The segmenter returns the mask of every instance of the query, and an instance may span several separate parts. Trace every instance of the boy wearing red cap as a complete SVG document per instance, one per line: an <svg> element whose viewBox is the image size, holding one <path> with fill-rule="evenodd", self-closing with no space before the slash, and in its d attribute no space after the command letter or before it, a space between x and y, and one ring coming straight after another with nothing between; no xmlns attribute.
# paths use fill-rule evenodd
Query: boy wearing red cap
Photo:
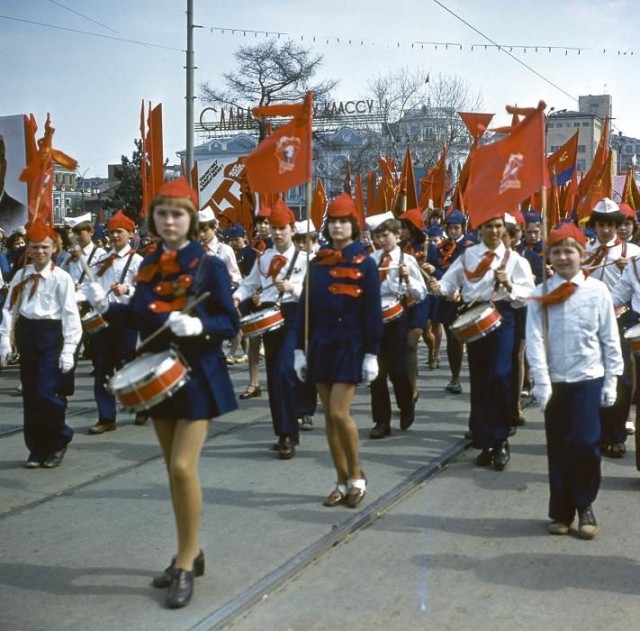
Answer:
<svg viewBox="0 0 640 631"><path fill-rule="evenodd" d="M548 284L549 292L545 294L542 285L535 288L528 307L526 330L526 352L534 384L533 393L545 415L550 492L549 516L552 520L548 527L550 534L568 534L577 510L579 520L578 534L585 539L593 539L598 529L591 505L595 499L600 485L600 406L607 407L615 403L617 375L622 373L623 363L611 297L605 285L579 269L584 257L586 237L574 224L564 224L551 232L548 240L549 261L555 272ZM546 317L548 323L547 332L543 323Z"/></svg>
<svg viewBox="0 0 640 631"><path fill-rule="evenodd" d="M482 242L465 250L463 254L453 262L440 281L433 278L428 282L429 291L456 299L460 294L467 307L478 306L482 303L492 303L501 317L500 325L482 337L467 343L470 383L470 404L469 427L474 447L482 451L475 460L478 466L493 465L496 470L502 471L510 460L509 436L512 407L512 390L513 352L515 341L515 315L512 303L526 300L534 287L532 271L528 262L515 252L506 248L503 242L505 227L504 213L498 213L478 227Z"/></svg>
<svg viewBox="0 0 640 631"><path fill-rule="evenodd" d="M39 219L29 226L26 234L31 263L12 279L0 326L0 362L9 354L13 338L20 357L20 376L22 388L24 419L24 439L29 453L26 468L53 468L60 465L74 431L65 424L66 394L73 392L74 353L81 337L81 323L75 299L75 288L71 276L53 263L52 258L59 246L57 234Z"/></svg>
<svg viewBox="0 0 640 631"><path fill-rule="evenodd" d="M135 358L135 350L137 339L137 332L134 328L109 326L95 332L92 339L92 360L95 371L94 386L94 394L98 409L98 422L89 429L89 434L95 435L116 430L116 409L115 396L105 387L108 381L118 369ZM135 222L120 210L109 219L107 228L113 246L112 250L101 257L93 267L96 279L101 285L107 295L107 301L111 303L128 304L135 287L135 279L143 258L129 245L135 229ZM139 414L136 418L137 424L144 422L145 416Z"/></svg>
<svg viewBox="0 0 640 631"><path fill-rule="evenodd" d="M295 392L296 382L294 366L295 332L294 327L295 317L307 266L307 253L297 249L293 243L295 216L282 200L277 200L270 214L271 234L273 247L264 251L257 259L249 275L243 279L233 296L236 306L249 297L257 308L263 310L278 306L284 318L283 326L263 334L266 364L267 383L273 428L278 440L275 446L280 459L291 459L295 454L295 445L298 441L298 404Z"/></svg>

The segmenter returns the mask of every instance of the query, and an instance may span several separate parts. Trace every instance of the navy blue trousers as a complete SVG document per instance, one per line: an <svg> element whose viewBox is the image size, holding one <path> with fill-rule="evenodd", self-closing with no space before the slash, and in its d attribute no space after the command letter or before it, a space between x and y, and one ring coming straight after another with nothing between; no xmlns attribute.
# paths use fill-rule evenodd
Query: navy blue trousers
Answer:
<svg viewBox="0 0 640 631"><path fill-rule="evenodd" d="M16 325L16 343L20 358L20 376L23 390L24 440L31 456L41 460L65 447L72 440L73 431L65 422L65 414L67 403L65 393L72 391L73 373L62 374L59 367L59 360L63 344L62 326L60 320L32 320L19 316Z"/></svg>
<svg viewBox="0 0 640 631"><path fill-rule="evenodd" d="M137 331L129 328L122 329L111 325L93 334L92 339L92 362L95 369L94 388L94 395L98 409L98 421L103 422L116 422L116 403L114 395L107 388L108 381L118 369L135 358L135 349L137 337Z"/></svg>
<svg viewBox="0 0 640 631"><path fill-rule="evenodd" d="M470 407L469 426L472 436L473 446L478 449L490 449L498 441L507 440L512 412L512 388L513 352L515 336L515 318L514 311L508 303L501 301L494 304L502 316L502 322L499 327L486 336L467 345L470 383Z"/></svg>
<svg viewBox="0 0 640 631"><path fill-rule="evenodd" d="M378 376L370 385L372 419L374 423L390 424L391 418L391 401L387 378L391 380L397 405L400 410L409 409L413 404L413 390L409 374L407 359L407 339L409 328L409 319L405 311L402 316L384 325L383 337L378 358L379 370Z"/></svg>
<svg viewBox="0 0 640 631"><path fill-rule="evenodd" d="M550 492L549 516L552 520L569 524L573 521L576 510L586 508L595 500L600 486L601 474L600 470L601 456L599 445L601 431L599 409L603 378L575 383L552 383L552 395L545 411L545 428L546 434Z"/></svg>
<svg viewBox="0 0 640 631"><path fill-rule="evenodd" d="M294 368L294 351L296 347L296 338L295 323L297 308L297 303L289 303L281 306L281 310L284 317L284 325L280 328L264 334L263 339L265 351L267 385L269 397L269 403L274 433L278 436L285 436L298 433L298 425L297 420L299 412L297 381Z"/></svg>

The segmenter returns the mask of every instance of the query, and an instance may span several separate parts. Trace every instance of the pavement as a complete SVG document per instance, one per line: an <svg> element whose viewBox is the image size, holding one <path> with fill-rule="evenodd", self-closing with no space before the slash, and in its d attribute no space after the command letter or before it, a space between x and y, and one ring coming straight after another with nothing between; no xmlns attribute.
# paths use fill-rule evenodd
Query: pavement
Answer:
<svg viewBox="0 0 640 631"><path fill-rule="evenodd" d="M561 537L546 534L548 492L542 416L536 408L526 409L527 423L511 440L512 460L504 473L472 465L476 454L462 438L467 424L468 382L463 380L464 394L455 396L443 391L449 375L445 367L429 372L422 357L417 420L407 432L397 430L397 415L390 438L370 441L369 391L360 387L352 408L361 436L361 459L369 481L366 499L357 509L323 507L320 502L333 486L334 478L319 410L313 431L303 433L296 458L281 462L269 448L273 440L266 396L241 402L239 410L214 421L199 465L204 496L201 541L207 560L206 576L197 579L194 598L186 609L170 611L163 606L164 591L150 588L151 577L166 566L175 549L174 528L164 469L151 425L133 426L131 414L122 415L117 431L93 437L85 432L96 421L88 362L81 362L67 421L77 432L61 467L51 470L22 468L26 455L21 433L21 400L15 393L18 369L11 367L0 372L0 626L3 630L228 629L247 631L351 629L467 629L486 624L494 631L538 628L627 630L640 622L640 573L637 525L640 521L640 477L631 452L623 460L604 460L602 489L594 507L601 531L594 541L583 541L574 534ZM230 370L238 394L247 384L247 366L235 366Z"/></svg>

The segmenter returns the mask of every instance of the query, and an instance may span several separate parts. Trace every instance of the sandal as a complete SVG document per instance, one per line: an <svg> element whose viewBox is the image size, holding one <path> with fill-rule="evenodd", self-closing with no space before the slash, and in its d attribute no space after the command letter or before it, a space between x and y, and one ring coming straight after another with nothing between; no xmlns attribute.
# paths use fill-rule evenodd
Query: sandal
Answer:
<svg viewBox="0 0 640 631"><path fill-rule="evenodd" d="M347 496L348 491L346 483L337 482L335 487L327 497L323 500L323 505L329 507L334 507L344 502Z"/></svg>
<svg viewBox="0 0 640 631"><path fill-rule="evenodd" d="M366 479L364 476L364 472L361 471L362 478L352 478L347 481L347 487L348 489L346 499L346 503L349 508L355 508L360 504L366 493Z"/></svg>
<svg viewBox="0 0 640 631"><path fill-rule="evenodd" d="M260 385L253 385L249 384L243 394L239 395L239 399L243 400L256 397L260 397L262 393Z"/></svg>

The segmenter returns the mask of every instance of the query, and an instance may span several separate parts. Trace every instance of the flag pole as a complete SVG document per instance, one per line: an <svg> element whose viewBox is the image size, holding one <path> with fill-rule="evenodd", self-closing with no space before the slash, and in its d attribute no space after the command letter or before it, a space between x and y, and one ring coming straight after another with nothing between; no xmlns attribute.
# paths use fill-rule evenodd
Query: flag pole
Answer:
<svg viewBox="0 0 640 631"><path fill-rule="evenodd" d="M305 291L304 302L305 300L304 311L305 315L304 322L304 352L306 357L308 349L309 328L310 306L310 261L311 247L310 232L311 218L312 196L312 162L313 154L312 145L313 141L312 128L313 102L313 93L309 92L304 99L308 101L308 123L310 130L310 145L308 155L306 193L306 214L307 232L305 242L305 248L307 256Z"/></svg>

